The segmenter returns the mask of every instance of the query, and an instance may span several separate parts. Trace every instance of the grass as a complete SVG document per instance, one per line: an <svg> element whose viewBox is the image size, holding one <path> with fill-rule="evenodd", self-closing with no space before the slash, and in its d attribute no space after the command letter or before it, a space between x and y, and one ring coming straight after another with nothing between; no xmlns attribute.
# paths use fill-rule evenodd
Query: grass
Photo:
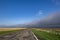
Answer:
<svg viewBox="0 0 60 40"><path fill-rule="evenodd" d="M10 31L0 31L0 34L7 34L8 33L20 31L21 30L10 30L12 31L8 30Z"/></svg>
<svg viewBox="0 0 60 40"><path fill-rule="evenodd" d="M16 32L21 30L25 28L0 28L0 34L5 34L13 32Z"/></svg>
<svg viewBox="0 0 60 40"><path fill-rule="evenodd" d="M0 28L0 31L8 31L15 30L26 29L24 28Z"/></svg>
<svg viewBox="0 0 60 40"><path fill-rule="evenodd" d="M54 32L54 31L46 32L46 31L39 31L35 29L32 29L32 31L37 36L38 39L40 39L40 40L60 40L60 35L59 34L55 34L59 32ZM60 33L60 32L59 33Z"/></svg>

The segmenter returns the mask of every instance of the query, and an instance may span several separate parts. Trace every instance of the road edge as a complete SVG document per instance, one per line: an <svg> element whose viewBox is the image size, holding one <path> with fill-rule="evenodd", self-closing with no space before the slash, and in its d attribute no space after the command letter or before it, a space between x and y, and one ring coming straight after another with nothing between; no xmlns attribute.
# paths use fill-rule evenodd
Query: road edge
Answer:
<svg viewBox="0 0 60 40"><path fill-rule="evenodd" d="M36 40L38 40L38 39L34 33L32 31L32 33Z"/></svg>

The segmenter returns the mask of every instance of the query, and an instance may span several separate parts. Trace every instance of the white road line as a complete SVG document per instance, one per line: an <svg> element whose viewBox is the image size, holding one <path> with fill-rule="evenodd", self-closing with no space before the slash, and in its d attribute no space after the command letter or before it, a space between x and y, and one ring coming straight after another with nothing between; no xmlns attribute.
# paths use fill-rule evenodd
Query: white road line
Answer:
<svg viewBox="0 0 60 40"><path fill-rule="evenodd" d="M36 40L38 40L38 39L33 32L32 33Z"/></svg>

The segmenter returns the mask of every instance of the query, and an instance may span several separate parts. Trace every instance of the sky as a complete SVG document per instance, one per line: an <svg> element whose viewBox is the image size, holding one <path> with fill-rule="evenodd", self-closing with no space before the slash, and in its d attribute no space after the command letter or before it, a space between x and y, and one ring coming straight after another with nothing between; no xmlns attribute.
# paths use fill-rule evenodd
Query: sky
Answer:
<svg viewBox="0 0 60 40"><path fill-rule="evenodd" d="M40 19L49 14L51 14L56 11L59 10L60 10L60 0L0 0L0 25L11 25L22 24L30 22L36 19Z"/></svg>

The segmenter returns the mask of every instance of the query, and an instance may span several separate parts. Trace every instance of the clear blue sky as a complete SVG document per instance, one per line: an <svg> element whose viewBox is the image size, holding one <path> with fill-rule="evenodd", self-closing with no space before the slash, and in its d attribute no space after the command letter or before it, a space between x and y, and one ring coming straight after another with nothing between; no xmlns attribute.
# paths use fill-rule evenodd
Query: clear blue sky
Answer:
<svg viewBox="0 0 60 40"><path fill-rule="evenodd" d="M16 24L20 24L28 22L30 22L35 19L37 18L41 18L49 13L51 13L52 12L60 9L60 1L58 0L59 1L55 0L0 0L0 25L7 25Z"/></svg>

